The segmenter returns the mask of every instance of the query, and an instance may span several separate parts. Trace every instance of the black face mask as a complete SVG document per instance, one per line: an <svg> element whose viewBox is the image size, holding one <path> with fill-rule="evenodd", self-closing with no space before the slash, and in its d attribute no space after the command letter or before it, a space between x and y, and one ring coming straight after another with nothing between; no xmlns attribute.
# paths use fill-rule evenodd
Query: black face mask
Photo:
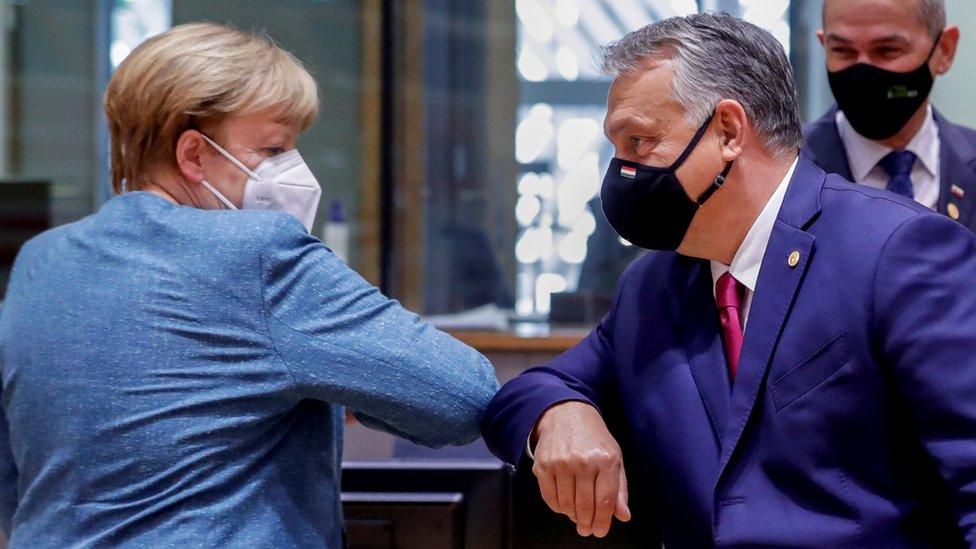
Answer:
<svg viewBox="0 0 976 549"><path fill-rule="evenodd" d="M604 211L610 224L621 237L639 247L657 250L676 250L680 245L691 224L697 210L725 183L725 179L732 167L732 162L727 163L724 170L697 200L692 200L681 185L675 172L693 151L707 130L713 117L714 112L697 131L689 144L674 163L667 167L652 167L615 158L611 161L602 186L601 197Z"/></svg>
<svg viewBox="0 0 976 549"><path fill-rule="evenodd" d="M901 73L884 69L865 63L859 63L840 71L828 72L828 80L836 102L854 129L861 135L872 140L882 140L890 138L900 131L928 98L935 79L927 66L940 40L936 40L935 45L924 63L913 71Z"/></svg>

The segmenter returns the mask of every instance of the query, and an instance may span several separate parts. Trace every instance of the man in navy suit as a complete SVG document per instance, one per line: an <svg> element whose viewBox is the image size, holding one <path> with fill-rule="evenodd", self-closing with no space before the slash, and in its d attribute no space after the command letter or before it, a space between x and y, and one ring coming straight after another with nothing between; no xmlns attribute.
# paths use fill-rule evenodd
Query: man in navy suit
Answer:
<svg viewBox="0 0 976 549"><path fill-rule="evenodd" d="M948 122L929 102L929 93L935 77L946 73L952 65L960 35L958 26L946 26L945 0L827 0L824 5L824 28L817 34L825 48L829 81L837 104L822 117L804 128L805 151L825 172L838 174L849 180L905 195L976 230L976 131Z"/></svg>
<svg viewBox="0 0 976 549"><path fill-rule="evenodd" d="M613 77L604 129L616 150L601 191L608 220L623 238L654 251L637 260L621 278L613 308L593 332L569 352L508 382L493 400L481 423L491 451L513 465L531 458L545 503L574 520L581 535L606 536L613 517L629 520L628 492L650 505L632 517L648 530L647 546L688 547L953 547L976 541L976 237L959 224L903 197L829 175L797 153L802 136L791 70L781 46L766 31L726 15L703 14L665 20L634 32L605 49L604 67Z"/></svg>

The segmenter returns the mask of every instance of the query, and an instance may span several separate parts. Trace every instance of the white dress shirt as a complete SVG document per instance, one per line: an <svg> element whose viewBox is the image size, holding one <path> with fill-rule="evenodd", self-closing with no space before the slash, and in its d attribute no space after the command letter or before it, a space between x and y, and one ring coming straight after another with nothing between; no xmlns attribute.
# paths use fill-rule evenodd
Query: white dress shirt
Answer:
<svg viewBox="0 0 976 549"><path fill-rule="evenodd" d="M911 175L915 201L931 209L936 209L940 190L940 140L931 105L928 105L924 124L904 149L914 153L918 159L915 163ZM846 152L854 182L878 188L885 189L890 177L877 163L893 150L877 142L864 137L857 133L851 125L842 111L838 110L835 118L838 130Z"/></svg>
<svg viewBox="0 0 976 549"><path fill-rule="evenodd" d="M745 287L746 291L740 312L744 332L747 324L752 298L755 291L762 262L768 242L788 187L799 160L795 159L783 179L779 184L754 222L732 260L728 266L716 261L710 261L714 295L716 282L724 273L728 272Z"/></svg>

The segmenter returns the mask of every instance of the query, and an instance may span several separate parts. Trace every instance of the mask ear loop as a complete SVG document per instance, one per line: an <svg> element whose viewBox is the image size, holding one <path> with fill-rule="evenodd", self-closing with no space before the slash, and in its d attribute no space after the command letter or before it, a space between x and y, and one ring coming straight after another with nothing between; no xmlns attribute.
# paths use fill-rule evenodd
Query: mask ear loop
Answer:
<svg viewBox="0 0 976 549"><path fill-rule="evenodd" d="M201 180L201 183L220 201L230 210L238 210L238 207L231 202L218 191L208 182L205 180Z"/></svg>
<svg viewBox="0 0 976 549"><path fill-rule="evenodd" d="M237 167L243 171L250 177L257 179L257 176L242 163L205 134L201 132L199 132L204 139L220 153ZM239 208L231 202L211 184L205 180L201 180L201 183L221 202L230 210L238 210Z"/></svg>
<svg viewBox="0 0 976 549"><path fill-rule="evenodd" d="M726 165L722 173L716 177L711 186L702 193L695 202L700 208L714 193L725 185L727 177L732 168L734 162L730 161Z"/></svg>
<svg viewBox="0 0 976 549"><path fill-rule="evenodd" d="M674 171L688 158L704 135L716 113L717 112L713 111L706 120L699 128L689 144L676 161L670 166L669 170ZM722 173L716 177L712 184L695 200L695 204L700 207L718 190L724 186L726 179L732 168L733 162L729 161L726 165Z"/></svg>
<svg viewBox="0 0 976 549"><path fill-rule="evenodd" d="M680 156L670 165L669 170L673 171L680 167L695 149L698 143L704 135L715 115L715 111L712 111L704 123L699 127L694 136Z"/></svg>
<svg viewBox="0 0 976 549"><path fill-rule="evenodd" d="M206 135L201 132L199 132L202 137L219 152L232 163L250 177L256 179L260 179L257 175L227 151Z"/></svg>
<svg viewBox="0 0 976 549"><path fill-rule="evenodd" d="M944 34L944 31L941 31L936 39L934 44L926 60L926 65L930 61L938 47Z"/></svg>

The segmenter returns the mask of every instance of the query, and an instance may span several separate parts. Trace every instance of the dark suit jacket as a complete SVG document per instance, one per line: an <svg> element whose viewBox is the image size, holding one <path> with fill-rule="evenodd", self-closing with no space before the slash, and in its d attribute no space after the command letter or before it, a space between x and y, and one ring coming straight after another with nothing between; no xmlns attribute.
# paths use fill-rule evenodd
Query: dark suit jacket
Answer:
<svg viewBox="0 0 976 549"><path fill-rule="evenodd" d="M948 203L954 202L960 211L959 222L976 232L976 130L950 123L937 111L933 110L940 140L940 192L936 210L946 215ZM826 172L837 174L848 180L853 181L846 152L835 121L837 108L833 107L818 120L804 126L804 153ZM951 185L959 186L965 194L961 200L950 193Z"/></svg>
<svg viewBox="0 0 976 549"><path fill-rule="evenodd" d="M976 236L957 223L904 198L828 175L807 159L801 158L774 226L754 294L736 381L729 383L708 262L668 252L652 252L637 260L622 277L612 311L584 341L547 365L527 371L504 386L489 406L481 426L489 448L504 460L516 464L539 414L555 403L568 400L591 402L601 411L624 448L625 462L640 475L631 479L630 494L649 498L656 510L634 518L657 528L666 547L950 547L973 541L976 522ZM795 250L802 258L794 268L786 260Z"/></svg>

